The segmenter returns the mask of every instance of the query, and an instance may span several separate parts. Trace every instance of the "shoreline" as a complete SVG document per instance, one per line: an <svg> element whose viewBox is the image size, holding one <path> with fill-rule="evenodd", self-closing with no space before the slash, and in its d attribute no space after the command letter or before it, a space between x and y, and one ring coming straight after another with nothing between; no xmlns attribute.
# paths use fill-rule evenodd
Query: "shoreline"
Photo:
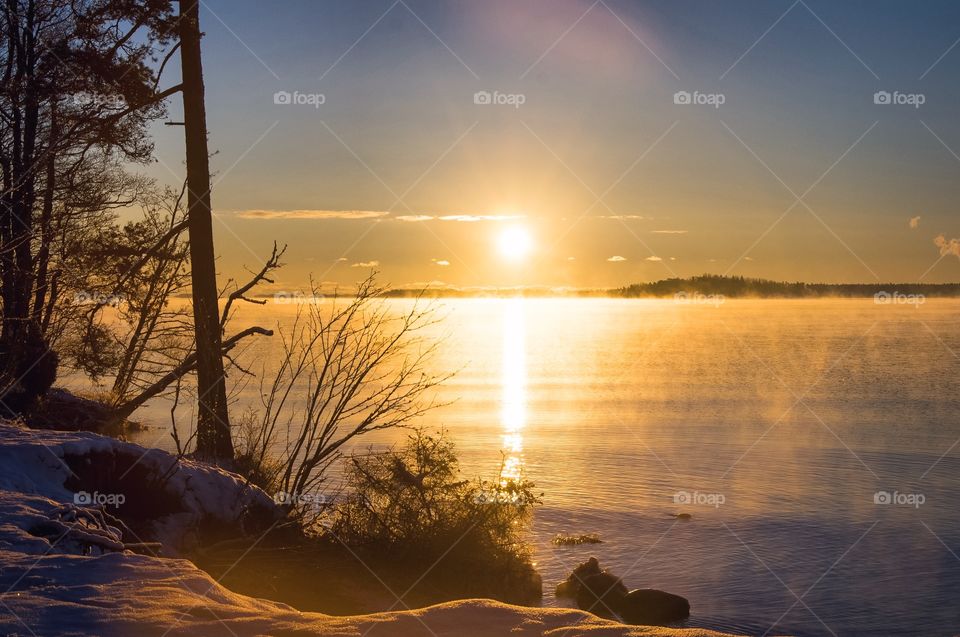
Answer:
<svg viewBox="0 0 960 637"><path fill-rule="evenodd" d="M100 466L104 457L141 453L148 469L164 466L172 456L95 434L28 430L5 422L0 424L0 512L6 523L0 527L0 585L11 593L2 600L13 617L0 621L3 631L14 633L26 625L39 634L71 633L113 635L278 635L361 635L374 628L377 634L408 637L454 635L462 637L558 635L717 637L727 634L709 630L630 626L604 620L586 612L570 609L514 606L485 599L462 599L416 609L343 616L300 611L283 603L234 593L171 547L187 545L204 519L238 520L264 498L226 472L185 460L181 471L186 474L170 481L199 519L185 519L181 513L157 520L155 528L163 530L164 548L157 552L141 543L128 543L126 522L108 517L123 527L96 524L96 508L79 504L69 474L99 454ZM169 493L137 492L141 502L129 501L122 506L156 508ZM321 563L316 576L327 575ZM242 499L248 506L232 506ZM109 476L98 470L99 480Z"/></svg>

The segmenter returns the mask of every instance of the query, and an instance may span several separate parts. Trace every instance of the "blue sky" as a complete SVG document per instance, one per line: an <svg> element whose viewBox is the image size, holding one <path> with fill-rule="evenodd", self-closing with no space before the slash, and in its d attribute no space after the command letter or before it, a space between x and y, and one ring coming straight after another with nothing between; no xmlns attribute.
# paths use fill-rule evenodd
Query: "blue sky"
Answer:
<svg viewBox="0 0 960 637"><path fill-rule="evenodd" d="M202 18L211 149L215 150L217 239L225 274L259 265L274 238L291 246L280 286L301 284L310 273L323 280L353 282L373 263L394 284L606 286L708 272L816 281L954 281L960 278L960 263L948 240L960 236L960 127L956 115L960 100L960 4L953 2L697 1L661 2L569 0L398 1L334 0L205 0ZM173 184L182 172L181 129L156 126L158 161L148 173ZM500 232L519 225L533 237L535 250L522 262L505 262L494 248ZM476 92L487 92L503 104L475 104ZM892 104L875 103L876 92L890 93ZM302 103L274 103L279 91ZM944 256L933 240L942 234L947 246ZM684 104L680 91L703 103Z"/></svg>

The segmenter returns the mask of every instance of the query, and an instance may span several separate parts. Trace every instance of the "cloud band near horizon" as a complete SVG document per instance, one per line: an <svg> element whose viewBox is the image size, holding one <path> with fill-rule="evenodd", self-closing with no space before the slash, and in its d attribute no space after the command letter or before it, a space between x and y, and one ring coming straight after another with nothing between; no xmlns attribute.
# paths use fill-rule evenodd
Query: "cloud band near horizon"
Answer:
<svg viewBox="0 0 960 637"><path fill-rule="evenodd" d="M265 210L253 209L232 212L234 216L244 219L257 220L295 219L304 220L376 220L380 219L411 223L430 221L463 222L469 223L487 221L495 222L524 219L527 215L495 215L455 214L439 215L415 214L394 216L388 211L348 210L300 209L290 210Z"/></svg>

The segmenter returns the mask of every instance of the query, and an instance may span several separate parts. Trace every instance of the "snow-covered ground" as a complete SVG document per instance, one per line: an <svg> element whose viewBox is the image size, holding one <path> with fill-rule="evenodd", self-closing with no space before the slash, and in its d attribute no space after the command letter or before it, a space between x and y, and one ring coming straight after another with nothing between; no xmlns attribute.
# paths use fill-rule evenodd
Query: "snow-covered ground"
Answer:
<svg viewBox="0 0 960 637"><path fill-rule="evenodd" d="M243 637L265 635L306 637L311 635L390 637L560 636L720 635L707 631L622 626L576 610L523 608L485 600L464 600L417 610L350 617L335 617L297 611L287 605L231 593L187 560L155 555L174 555L209 537L211 528L239 528L253 534L271 524L272 502L266 494L243 484L235 475L186 460L176 464L170 455L93 434L28 431L0 421L0 635L58 635Z"/></svg>

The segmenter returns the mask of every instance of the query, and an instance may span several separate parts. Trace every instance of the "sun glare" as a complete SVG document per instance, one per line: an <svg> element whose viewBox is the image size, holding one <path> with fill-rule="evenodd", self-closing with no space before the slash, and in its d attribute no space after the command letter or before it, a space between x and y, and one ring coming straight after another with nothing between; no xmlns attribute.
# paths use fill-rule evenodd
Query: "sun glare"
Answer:
<svg viewBox="0 0 960 637"><path fill-rule="evenodd" d="M507 260L514 262L522 261L529 255L533 248L533 239L531 234L525 227L513 226L505 229L501 232L497 240L497 245L500 255Z"/></svg>

